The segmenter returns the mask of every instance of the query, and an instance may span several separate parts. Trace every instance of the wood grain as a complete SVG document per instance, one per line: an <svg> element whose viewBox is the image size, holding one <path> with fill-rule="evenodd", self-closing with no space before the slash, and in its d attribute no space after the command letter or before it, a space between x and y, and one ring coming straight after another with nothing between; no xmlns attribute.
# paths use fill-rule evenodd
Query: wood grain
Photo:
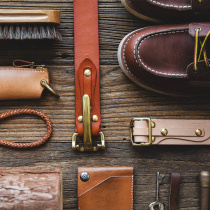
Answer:
<svg viewBox="0 0 210 210"><path fill-rule="evenodd" d="M7 1L0 1L1 8L10 9L57 9L61 11L61 22L59 29L63 37L63 41L58 43L38 41L30 42L5 41L0 43L0 65L11 65L14 59L23 59L35 62L39 64L47 64L51 77L51 85L62 97L58 100L45 90L41 101L30 100L26 101L0 101L1 112L17 108L32 108L44 111L52 120L54 127L53 137L46 144L39 148L28 150L18 150L0 147L0 167L27 166L41 166L62 167L64 182L64 210L77 209L77 166L134 166L134 209L142 210L147 209L149 204L155 200L155 190L156 172L159 171L166 175L164 182L160 189L160 200L168 206L169 196L170 171L179 169L181 176L180 210L199 210L199 192L198 175L201 170L207 170L210 166L209 146L160 146L133 148L130 143L129 125L131 118L145 116L159 118L210 119L210 97L182 98L171 97L157 94L139 87L128 79L119 68L117 58L117 48L122 38L128 33L136 29L154 24L136 18L125 10L119 0L99 0L100 57L101 71L101 101L102 127L106 140L106 150L95 153L79 153L71 150L71 137L74 132L74 75L73 10L73 0L68 1L64 0L57 1L51 0L17 0ZM44 135L45 129L44 123L40 120L31 116L6 119L0 123L0 137L11 141L22 142L34 141Z"/></svg>
<svg viewBox="0 0 210 210"><path fill-rule="evenodd" d="M26 210L42 209L61 210L63 209L62 205L63 201L62 196L62 175L61 168L55 168L25 167L20 167L10 168L0 168L0 176L1 196L0 209L9 210L14 209L12 210L28 209Z"/></svg>

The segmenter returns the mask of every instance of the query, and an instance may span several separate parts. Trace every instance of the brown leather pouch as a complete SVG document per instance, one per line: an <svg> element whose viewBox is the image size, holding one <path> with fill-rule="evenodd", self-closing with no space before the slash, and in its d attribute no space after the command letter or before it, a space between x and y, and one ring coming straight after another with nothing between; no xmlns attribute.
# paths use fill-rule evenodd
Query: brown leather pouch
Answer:
<svg viewBox="0 0 210 210"><path fill-rule="evenodd" d="M83 210L108 210L106 209L113 210L119 209L122 210L126 210L133 209L133 167L79 167L78 170L78 209Z"/></svg>
<svg viewBox="0 0 210 210"><path fill-rule="evenodd" d="M13 62L13 68L12 66L8 66L0 67L0 100L24 99L38 99L40 98L45 87L51 91L52 93L53 91L49 85L49 74L48 69L43 66L45 65L35 66L33 62L21 61L22 60L17 60Z"/></svg>

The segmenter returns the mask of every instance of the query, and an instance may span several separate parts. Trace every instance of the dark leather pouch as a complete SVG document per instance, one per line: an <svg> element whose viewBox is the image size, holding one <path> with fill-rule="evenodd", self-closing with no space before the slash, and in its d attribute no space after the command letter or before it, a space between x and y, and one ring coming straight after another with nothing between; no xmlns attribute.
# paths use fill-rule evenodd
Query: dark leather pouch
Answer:
<svg viewBox="0 0 210 210"><path fill-rule="evenodd" d="M133 209L133 167L78 167L78 210L115 210L119 209L122 210L126 210Z"/></svg>

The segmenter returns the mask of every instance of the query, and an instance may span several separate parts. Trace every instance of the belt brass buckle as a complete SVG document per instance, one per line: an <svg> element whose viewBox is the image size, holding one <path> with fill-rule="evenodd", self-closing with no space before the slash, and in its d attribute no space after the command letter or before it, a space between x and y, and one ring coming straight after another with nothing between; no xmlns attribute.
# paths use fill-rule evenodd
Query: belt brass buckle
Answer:
<svg viewBox="0 0 210 210"><path fill-rule="evenodd" d="M83 103L83 125L84 135L83 139L84 143L84 147L80 147L80 145L76 144L76 140L78 135L78 133L74 133L72 137L72 149L74 150L78 150L82 152L87 151L98 151L101 147L101 149L105 149L105 143L104 134L101 132L99 132L99 134L101 138L101 144L98 144L95 146L92 145L91 125L91 115L90 108L91 110L90 103L90 99L89 95L85 94L82 99Z"/></svg>
<svg viewBox="0 0 210 210"><path fill-rule="evenodd" d="M132 146L148 146L152 145L153 140L152 133L152 123L151 118L133 118L130 123L130 130L131 140ZM147 121L148 123L148 131L149 137L148 135L149 140L147 144L146 142L136 143L134 141L133 132L134 122L137 121Z"/></svg>

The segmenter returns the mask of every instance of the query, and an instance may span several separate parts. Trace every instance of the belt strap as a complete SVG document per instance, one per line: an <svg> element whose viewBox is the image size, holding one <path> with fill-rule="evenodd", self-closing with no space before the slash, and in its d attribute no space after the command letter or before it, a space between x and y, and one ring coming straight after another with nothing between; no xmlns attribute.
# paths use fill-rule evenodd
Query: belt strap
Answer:
<svg viewBox="0 0 210 210"><path fill-rule="evenodd" d="M178 210L179 193L180 185L180 173L177 171L173 171L171 174L171 182L170 197L170 210Z"/></svg>
<svg viewBox="0 0 210 210"><path fill-rule="evenodd" d="M98 21L98 0L74 0L74 38L75 60L75 133L72 139L72 148L82 151L89 150L87 151L97 150L100 148L105 148L104 136L102 132L100 132L101 126L100 101L100 86L99 63L99 44ZM101 137L101 144L99 144L95 147L92 146L92 136L96 137L100 135ZM83 137L84 141L84 147L80 147L79 145L76 145L76 140L77 136Z"/></svg>
<svg viewBox="0 0 210 210"><path fill-rule="evenodd" d="M210 120L189 120L181 119L183 120L171 119L161 119L139 118L135 118L131 120L130 128L131 130L131 139L133 146L161 145L210 145Z"/></svg>

